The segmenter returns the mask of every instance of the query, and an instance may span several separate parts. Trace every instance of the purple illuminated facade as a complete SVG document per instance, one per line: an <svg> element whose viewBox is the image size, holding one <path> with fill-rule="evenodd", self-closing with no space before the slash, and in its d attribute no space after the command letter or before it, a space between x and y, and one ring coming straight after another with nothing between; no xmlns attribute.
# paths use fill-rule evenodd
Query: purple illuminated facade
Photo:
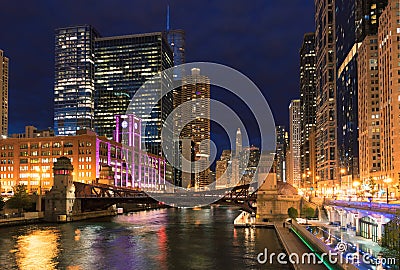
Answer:
<svg viewBox="0 0 400 270"><path fill-rule="evenodd" d="M116 129L114 133L114 140L118 143L122 144L122 152L125 160L124 169L125 175L119 177L119 175L115 175L115 184L153 190L163 190L165 187L165 162L164 158L142 151L141 146L141 119L131 114L132 115L119 115L115 116L116 122ZM125 179L125 181L118 182L118 179ZM118 168L114 168L114 172L118 172Z"/></svg>
<svg viewBox="0 0 400 270"><path fill-rule="evenodd" d="M102 136L98 136L95 132L88 130L78 130L74 136L55 136L49 133L38 136L31 136L28 131L22 136L0 140L0 152L1 156L0 163L0 182L1 192L13 191L13 186L20 184L26 185L29 193L37 192L39 185L39 177L41 181L41 187L43 191L49 191L54 182L53 175L50 171L57 159L64 156L70 159L74 169L73 181L85 183L100 183L125 187L140 188L151 191L163 190L165 186L165 163L164 158L144 152L141 148L141 120L133 115L120 115L115 117L117 122L114 141Z"/></svg>

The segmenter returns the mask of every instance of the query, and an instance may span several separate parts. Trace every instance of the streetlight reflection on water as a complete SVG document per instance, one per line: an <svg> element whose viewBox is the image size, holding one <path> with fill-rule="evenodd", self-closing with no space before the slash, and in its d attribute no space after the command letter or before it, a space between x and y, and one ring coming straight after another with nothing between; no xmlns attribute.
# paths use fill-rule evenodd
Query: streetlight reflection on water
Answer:
<svg viewBox="0 0 400 270"><path fill-rule="evenodd" d="M32 270L35 269L47 270L56 269L57 263L55 259L59 253L59 239L60 235L59 231L55 230L44 230L42 231L36 230L26 235L22 235L18 237L15 250L11 250L10 252L15 252L17 264L20 269Z"/></svg>

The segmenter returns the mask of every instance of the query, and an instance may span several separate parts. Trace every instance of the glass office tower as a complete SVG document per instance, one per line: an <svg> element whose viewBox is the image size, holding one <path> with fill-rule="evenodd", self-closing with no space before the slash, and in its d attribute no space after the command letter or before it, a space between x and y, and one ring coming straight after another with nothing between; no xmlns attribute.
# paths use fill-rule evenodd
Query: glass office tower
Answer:
<svg viewBox="0 0 400 270"><path fill-rule="evenodd" d="M173 59L172 52L164 36L161 32L122 36L97 38L95 44L96 65L95 78L95 127L97 134L112 138L115 127L114 115L125 114L129 104L137 90L149 79L159 74L160 72L173 66ZM146 88L146 95L141 95L140 106L135 106L135 115L143 120L146 124L146 130L142 130L143 138L146 143L147 151L153 154L161 155L161 129L168 115L172 112L173 106L172 93L165 95L152 110L151 114L147 114L146 111L152 102L157 98L161 97L161 84L156 87L151 89Z"/></svg>
<svg viewBox="0 0 400 270"><path fill-rule="evenodd" d="M75 135L77 130L84 129L93 129L94 109L94 78L95 68L94 41L99 35L95 29L89 25L82 25L57 29L55 36L55 74L54 97L54 127L56 135Z"/></svg>
<svg viewBox="0 0 400 270"><path fill-rule="evenodd" d="M314 33L306 33L304 36L302 45L300 51L300 100L301 122L301 130L300 159L301 175L311 173L312 178L314 179L315 164L313 164L316 155L310 151L312 142L310 140L312 132L315 132L316 122L316 71L315 37Z"/></svg>

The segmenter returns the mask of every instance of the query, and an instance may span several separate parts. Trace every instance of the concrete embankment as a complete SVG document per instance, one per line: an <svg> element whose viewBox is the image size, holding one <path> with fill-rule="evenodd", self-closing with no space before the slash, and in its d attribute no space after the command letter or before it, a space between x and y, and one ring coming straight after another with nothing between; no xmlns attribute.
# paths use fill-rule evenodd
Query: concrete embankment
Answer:
<svg viewBox="0 0 400 270"><path fill-rule="evenodd" d="M29 212L24 214L22 217L9 217L11 218L0 219L0 227L15 226L39 223L43 221L43 212Z"/></svg>
<svg viewBox="0 0 400 270"><path fill-rule="evenodd" d="M114 210L112 209L109 209L105 210L101 210L97 211L85 212L77 214L72 215L68 221L78 221L82 220L91 219L102 217L110 216L114 216L118 213ZM65 222L65 220L60 220L60 222Z"/></svg>

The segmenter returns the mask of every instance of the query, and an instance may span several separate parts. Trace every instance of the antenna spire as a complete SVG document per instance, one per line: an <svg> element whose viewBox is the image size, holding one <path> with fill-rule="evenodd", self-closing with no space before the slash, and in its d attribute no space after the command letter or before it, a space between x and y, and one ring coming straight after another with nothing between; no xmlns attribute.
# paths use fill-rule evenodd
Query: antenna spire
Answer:
<svg viewBox="0 0 400 270"><path fill-rule="evenodd" d="M166 27L167 33L170 29L170 12L169 5L167 5L167 18Z"/></svg>

